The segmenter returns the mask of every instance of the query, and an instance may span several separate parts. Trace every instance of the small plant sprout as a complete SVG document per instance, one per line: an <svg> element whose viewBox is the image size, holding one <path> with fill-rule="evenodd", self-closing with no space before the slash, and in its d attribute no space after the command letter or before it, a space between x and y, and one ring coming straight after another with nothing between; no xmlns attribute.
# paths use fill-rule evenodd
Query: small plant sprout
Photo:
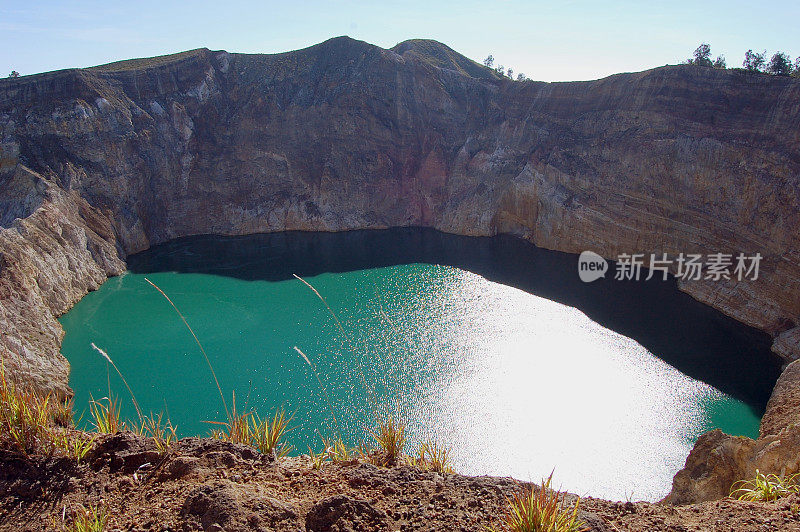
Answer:
<svg viewBox="0 0 800 532"><path fill-rule="evenodd" d="M741 480L733 484L730 495L733 498L745 501L773 501L779 498L787 496L793 493L800 493L800 487L797 480L800 475L800 473L792 475L786 478L772 474L765 475L756 468L756 474L754 479Z"/></svg>
<svg viewBox="0 0 800 532"><path fill-rule="evenodd" d="M75 512L71 523L68 525L64 522L63 530L66 532L101 532L105 531L108 523L109 515L108 507L103 506L88 505L88 507L81 505Z"/></svg>
<svg viewBox="0 0 800 532"><path fill-rule="evenodd" d="M581 532L590 530L578 517L580 499L576 500L574 506L566 502L564 493L551 489L553 473L549 477L542 480L542 486L537 490L530 486L526 486L507 499L508 509L499 529L488 529L506 532Z"/></svg>

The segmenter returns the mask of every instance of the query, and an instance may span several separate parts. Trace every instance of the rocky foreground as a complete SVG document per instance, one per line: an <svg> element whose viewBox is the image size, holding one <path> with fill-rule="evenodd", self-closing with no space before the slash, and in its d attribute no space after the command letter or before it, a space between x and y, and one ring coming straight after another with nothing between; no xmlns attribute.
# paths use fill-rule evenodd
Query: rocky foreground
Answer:
<svg viewBox="0 0 800 532"><path fill-rule="evenodd" d="M498 526L506 507L506 497L521 487L519 482L509 478L473 477L422 471L413 467L380 468L363 462L327 463L317 471L308 457L269 459L250 448L210 439L186 438L162 457L151 440L128 432L102 438L80 464L68 458L40 458L28 460L7 452L0 452L0 530L19 531L60 530L80 506L104 508L109 515L108 530L153 531L337 531L479 531ZM800 498L795 496L770 503L746 503L729 499L680 507L639 502L612 502L590 498L580 499L581 518L591 531L800 531Z"/></svg>

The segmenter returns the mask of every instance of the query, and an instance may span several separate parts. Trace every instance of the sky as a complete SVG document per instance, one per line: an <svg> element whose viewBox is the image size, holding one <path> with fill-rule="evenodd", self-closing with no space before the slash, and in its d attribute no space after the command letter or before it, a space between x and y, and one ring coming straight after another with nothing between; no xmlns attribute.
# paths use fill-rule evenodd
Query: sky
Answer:
<svg viewBox="0 0 800 532"><path fill-rule="evenodd" d="M31 0L27 2L0 0L0 76L15 70L24 75L65 68L91 66L117 60L158 55L203 47L231 52L274 53L303 48L343 34L386 48L413 37L435 39L479 62L491 53L498 63L536 80L549 81L591 80L620 72L637 71L682 61L702 42L710 43L713 55L725 55L729 67L740 66L746 49L788 52L794 58L800 55L800 0L750 2L705 0L643 1L614 0L582 1L465 0L458 2L429 0L377 1L275 1L245 2L240 0L177 2L144 0L123 2L107 1L60 2L53 0Z"/></svg>

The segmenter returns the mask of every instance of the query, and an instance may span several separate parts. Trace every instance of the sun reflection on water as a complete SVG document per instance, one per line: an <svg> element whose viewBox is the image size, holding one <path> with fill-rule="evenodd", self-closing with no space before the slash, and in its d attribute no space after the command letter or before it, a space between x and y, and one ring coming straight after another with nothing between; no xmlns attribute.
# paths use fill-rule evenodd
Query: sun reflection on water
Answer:
<svg viewBox="0 0 800 532"><path fill-rule="evenodd" d="M577 493L623 498L633 493L636 498L657 499L667 494L672 476L683 463L696 436L703 430L705 413L699 409L703 398L721 399L723 395L710 386L690 378L658 359L635 341L595 324L578 310L485 279L470 272L444 267L446 282L434 283L411 306L401 323L409 330L432 318L439 325L426 337L424 356L443 357L440 379L430 380L411 408L410 418L419 420L419 432L453 444L457 470L472 474L510 475L520 479L537 480L555 468L557 479Z"/></svg>

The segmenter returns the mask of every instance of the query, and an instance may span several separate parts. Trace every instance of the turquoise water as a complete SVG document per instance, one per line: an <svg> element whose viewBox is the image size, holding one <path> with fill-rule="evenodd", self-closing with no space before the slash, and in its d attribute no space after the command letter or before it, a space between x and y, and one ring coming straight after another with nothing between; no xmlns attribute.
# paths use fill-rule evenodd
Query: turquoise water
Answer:
<svg viewBox="0 0 800 532"><path fill-rule="evenodd" d="M335 429L331 409L353 444L359 443L374 418L375 405L402 413L410 422L411 441L433 438L452 446L456 469L462 473L505 475L535 480L555 469L556 480L575 493L606 497L656 499L665 495L697 436L712 428L754 437L758 431L758 408L690 376L658 358L640 343L604 327L579 310L453 266L410 263L310 275L305 278L326 298L346 329L343 333L316 294L298 280L248 280L237 276L167 271L129 273L108 280L98 291L89 294L60 320L66 332L62 350L72 365L71 381L79 414L93 398L105 397L110 389L123 400L124 416L135 420L136 415L124 385L101 356L89 346L93 342L108 352L128 381L144 411L167 411L181 435L205 434L213 427L205 422L225 420L224 410L208 366L187 329L168 302L145 281L145 276L162 288L182 311L207 351L229 404L235 391L237 407L268 413L282 406L295 415L289 440L298 453L320 448L320 434L331 435ZM329 404L310 368L294 349L295 345L311 359L330 398Z"/></svg>

